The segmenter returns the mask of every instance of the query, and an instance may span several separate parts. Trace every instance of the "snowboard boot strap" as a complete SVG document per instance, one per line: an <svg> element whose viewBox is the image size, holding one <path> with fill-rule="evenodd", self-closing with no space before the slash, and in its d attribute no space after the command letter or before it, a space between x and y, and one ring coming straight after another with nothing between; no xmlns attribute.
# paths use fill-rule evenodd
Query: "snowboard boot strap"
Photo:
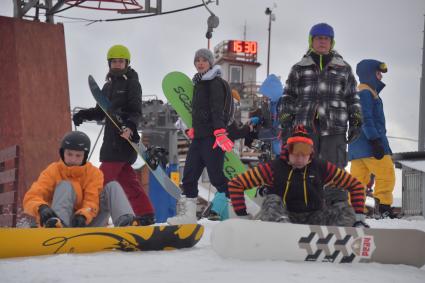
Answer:
<svg viewBox="0 0 425 283"><path fill-rule="evenodd" d="M208 220L213 221L219 221L221 220L221 216L217 213L216 212L211 210L208 216Z"/></svg>
<svg viewBox="0 0 425 283"><path fill-rule="evenodd" d="M374 214L374 218L377 220L382 218L382 216L380 212L380 200L378 198L374 198L375 200L375 205L373 213Z"/></svg>
<svg viewBox="0 0 425 283"><path fill-rule="evenodd" d="M118 222L116 226L118 227L135 226L146 226L151 225L155 223L155 219L153 214L148 214L140 216L130 215L132 214L127 214L119 217Z"/></svg>
<svg viewBox="0 0 425 283"><path fill-rule="evenodd" d="M145 214L147 215L137 216L136 216L134 221L133 222L133 226L148 226L154 224L155 224L155 218L153 214Z"/></svg>
<svg viewBox="0 0 425 283"><path fill-rule="evenodd" d="M212 202L209 202L202 212L201 214L201 218L209 218L210 212L211 214Z"/></svg>

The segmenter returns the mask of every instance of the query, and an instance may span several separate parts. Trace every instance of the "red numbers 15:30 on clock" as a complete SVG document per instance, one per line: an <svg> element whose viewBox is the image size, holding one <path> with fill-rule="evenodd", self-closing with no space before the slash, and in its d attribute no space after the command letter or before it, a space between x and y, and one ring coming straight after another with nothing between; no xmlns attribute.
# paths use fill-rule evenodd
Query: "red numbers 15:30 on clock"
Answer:
<svg viewBox="0 0 425 283"><path fill-rule="evenodd" d="M229 52L236 53L255 54L257 54L257 42L255 41L248 41L234 40L230 40L228 44L228 48Z"/></svg>

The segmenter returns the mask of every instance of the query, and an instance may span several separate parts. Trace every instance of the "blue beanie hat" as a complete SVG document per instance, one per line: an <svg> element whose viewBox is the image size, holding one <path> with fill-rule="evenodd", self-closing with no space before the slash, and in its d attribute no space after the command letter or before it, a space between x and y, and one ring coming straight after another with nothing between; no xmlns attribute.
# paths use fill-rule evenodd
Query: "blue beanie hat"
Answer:
<svg viewBox="0 0 425 283"><path fill-rule="evenodd" d="M326 23L321 23L314 25L310 30L310 31L309 35L313 37L316 36L327 36L331 38L334 38L334 32L333 27Z"/></svg>
<svg viewBox="0 0 425 283"><path fill-rule="evenodd" d="M332 49L335 43L334 38L334 31L333 27L326 23L320 23L315 25L310 29L309 36L309 43L310 49L312 45L312 41L315 36L326 36L331 38L332 40Z"/></svg>

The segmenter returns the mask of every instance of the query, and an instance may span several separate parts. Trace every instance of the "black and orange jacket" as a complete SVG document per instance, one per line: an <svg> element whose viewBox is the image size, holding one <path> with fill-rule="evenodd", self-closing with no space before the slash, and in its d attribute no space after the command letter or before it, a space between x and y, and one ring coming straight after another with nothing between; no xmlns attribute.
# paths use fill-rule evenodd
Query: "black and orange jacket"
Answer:
<svg viewBox="0 0 425 283"><path fill-rule="evenodd" d="M323 188L326 186L344 189L349 191L352 206L356 213L364 213L365 195L365 189L359 181L344 170L337 167L332 163L313 157L310 162L303 169L297 169L288 164L287 158L283 155L281 158L265 163L260 164L256 167L250 169L244 173L237 176L230 180L228 184L229 195L234 209L237 215L246 215L246 208L244 196L244 190L264 185L272 189L268 192L280 196L289 212L308 212L318 210L322 208L324 203Z"/></svg>

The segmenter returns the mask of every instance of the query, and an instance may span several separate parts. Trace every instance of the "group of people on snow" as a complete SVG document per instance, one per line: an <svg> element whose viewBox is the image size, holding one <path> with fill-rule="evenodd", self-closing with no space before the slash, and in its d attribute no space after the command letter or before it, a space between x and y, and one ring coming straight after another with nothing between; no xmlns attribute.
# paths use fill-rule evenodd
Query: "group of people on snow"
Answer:
<svg viewBox="0 0 425 283"><path fill-rule="evenodd" d="M177 215L166 219L171 225L197 223L198 180L206 167L211 184L217 189L210 213L220 219L226 213L229 199L237 217L267 221L309 224L368 227L365 220L365 188L373 174L375 180L374 195L379 213L384 216L395 217L391 207L395 176L390 147L386 135L385 117L380 93L385 85L382 81L382 73L388 72L385 63L371 59L363 60L357 64L356 72L361 82L358 86L350 66L335 49L335 37L333 28L324 22L311 27L308 39L309 47L302 59L292 67L287 80L284 93L279 102L278 115L283 146L278 157L252 168L230 180L225 177L223 167L226 152L232 151L235 139L251 136L259 120L255 116L245 125L239 125L233 119L233 97L228 83L223 79L220 66L214 64L214 56L209 49L199 49L194 55L194 64L197 71L192 80L194 85L192 105L192 128L185 130L191 141L185 164L181 186L183 193L177 204ZM131 166L138 156L127 140L137 143L141 140L136 128L141 118L141 88L137 74L130 66L130 52L122 44L111 47L107 55L109 70L102 92L111 102L110 114L120 123L121 131L114 126L99 106L80 111L73 116L75 127L88 120L105 120L105 132L100 154L101 165L99 169L87 161L91 141L84 133L76 131L68 133L62 141L59 152L61 159L47 167L24 197L24 211L35 217L40 225L46 227L69 227L104 226L110 214L115 226L148 225L155 223L153 207ZM261 186L268 188L259 213L251 216L246 210L244 190ZM351 173L343 170L351 160Z"/></svg>

